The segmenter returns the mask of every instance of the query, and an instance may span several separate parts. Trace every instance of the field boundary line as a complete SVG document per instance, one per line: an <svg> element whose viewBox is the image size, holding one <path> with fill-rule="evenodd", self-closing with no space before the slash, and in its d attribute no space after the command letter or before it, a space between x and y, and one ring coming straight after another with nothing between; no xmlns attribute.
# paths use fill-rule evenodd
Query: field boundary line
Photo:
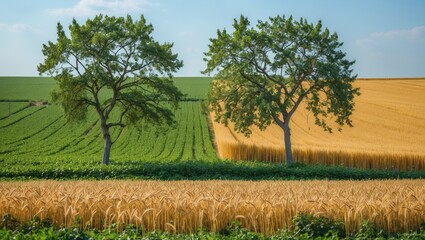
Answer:
<svg viewBox="0 0 425 240"><path fill-rule="evenodd" d="M17 119L17 120L10 123L1 127L0 128L1 129L11 126L15 124L28 117L29 117L34 114L46 108L47 107L42 107L40 108L35 111L30 113L31 114L26 115L21 118Z"/></svg>
<svg viewBox="0 0 425 240"><path fill-rule="evenodd" d="M0 118L0 120L3 120L8 118L14 115L15 114L20 112L32 106L33 105L29 104L11 113L10 114L10 115L3 117ZM11 103L10 101L9 103Z"/></svg>

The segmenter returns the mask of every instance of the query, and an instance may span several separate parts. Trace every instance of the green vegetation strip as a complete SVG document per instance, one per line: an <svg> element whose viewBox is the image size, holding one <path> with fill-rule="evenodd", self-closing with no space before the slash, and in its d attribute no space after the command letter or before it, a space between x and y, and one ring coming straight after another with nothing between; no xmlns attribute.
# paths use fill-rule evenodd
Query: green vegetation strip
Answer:
<svg viewBox="0 0 425 240"><path fill-rule="evenodd" d="M72 161L68 162L63 161L56 164L49 165L38 162L13 164L13 163L8 164L0 163L3 167L0 171L0 180L24 180L47 179L143 179L168 180L204 180L217 179L240 180L292 180L315 179L344 180L389 179L421 179L425 178L425 171L420 171L404 172L388 170L368 170L352 169L340 166L300 165L296 164L291 167L286 167L274 164L268 164L252 162L215 161L195 160L182 160L178 161L139 161L113 162L108 166L102 166L100 163L96 164L76 164Z"/></svg>
<svg viewBox="0 0 425 240"><path fill-rule="evenodd" d="M259 233L249 231L241 226L240 222L232 222L226 228L222 229L218 232L208 232L207 229L199 229L198 232L190 234L176 234L168 232L157 231L151 232L142 232L144 230L133 225L121 226L113 225L104 230L90 229L82 229L78 223L78 219L74 222L74 226L70 228L57 228L47 219L42 220L35 215L31 221L23 223L18 222L12 215L4 215L0 227L0 239L194 239L256 239L326 239L419 239L425 239L425 221L420 230L421 231L405 233L386 233L368 221L364 221L359 231L347 236L344 232L344 227L341 221L333 221L323 217L315 217L311 215L302 213L293 219L294 229L288 229L282 230L270 236L266 236Z"/></svg>

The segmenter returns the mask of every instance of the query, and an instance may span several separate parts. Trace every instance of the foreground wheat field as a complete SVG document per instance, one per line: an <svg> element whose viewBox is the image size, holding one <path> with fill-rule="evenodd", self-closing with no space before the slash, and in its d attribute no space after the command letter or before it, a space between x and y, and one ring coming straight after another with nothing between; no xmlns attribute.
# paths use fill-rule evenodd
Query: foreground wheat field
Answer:
<svg viewBox="0 0 425 240"><path fill-rule="evenodd" d="M78 215L81 220L80 224L84 227L104 228L113 223L121 224L132 223L146 231L157 229L180 233L196 231L200 227L213 231L220 230L234 220L238 220L249 229L269 235L279 229L291 227L291 219L300 212L310 213L344 221L347 234L358 229L363 220L369 219L388 232L401 232L418 229L425 218L425 180L389 180L385 181L260 181L256 182L246 181L85 181L54 181L0 182L0 214L9 213L21 220L27 220L36 215L42 218L50 218L56 225L70 226Z"/></svg>
<svg viewBox="0 0 425 240"><path fill-rule="evenodd" d="M342 132L335 131L331 134L325 132L314 124L314 117L301 106L292 118L291 127L293 150L294 157L298 161L309 163L317 163L333 165L338 164L352 167L382 169L417 170L425 170L425 79L358 79L355 83L355 87L360 87L361 96L356 98L355 110L352 116L354 128L344 127ZM272 125L264 131L254 128L251 137L247 138L233 130L233 125L225 126L214 122L214 130L220 157L224 158L278 162L284 159L283 131L276 125Z"/></svg>

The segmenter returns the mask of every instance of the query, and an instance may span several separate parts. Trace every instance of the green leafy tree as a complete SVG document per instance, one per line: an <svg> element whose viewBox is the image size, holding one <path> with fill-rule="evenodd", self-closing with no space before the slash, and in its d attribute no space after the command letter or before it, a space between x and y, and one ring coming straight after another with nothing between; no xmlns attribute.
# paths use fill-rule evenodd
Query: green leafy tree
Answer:
<svg viewBox="0 0 425 240"><path fill-rule="evenodd" d="M47 74L54 77L59 87L52 92L52 101L61 104L68 120L80 120L85 119L89 108L95 110L99 117L102 134L105 142L102 164L109 164L110 152L112 144L110 129L114 127L123 127L127 124L135 124L143 120L148 122L172 124L175 119L171 108L176 108L183 95L173 84L171 75L184 65L172 51L172 43L159 44L152 36L153 28L142 15L138 21L134 21L130 16L125 17L111 17L100 15L86 21L82 26L74 19L69 27L71 37L67 36L61 24L57 23L57 43L49 42L43 45L44 63L39 64L38 69L39 74ZM119 112L117 119L111 119L112 110Z"/></svg>
<svg viewBox="0 0 425 240"><path fill-rule="evenodd" d="M342 45L336 33L331 34L327 28L323 30L321 21L314 25L301 18L300 21L294 21L292 17L279 16L270 18L265 22L259 21L255 28L250 26L249 20L242 15L239 20L234 20L234 31L230 35L225 29L217 32L217 37L210 40L209 51L205 53L207 66L203 73L218 73L209 93L209 102L210 110L216 113L215 121L227 124L229 120L234 123L236 131L244 133L248 137L251 133L250 127L256 124L262 131L273 122L283 128L286 154L286 163L291 164L292 160L290 122L291 118L300 105L304 102L307 110L313 113L316 124L331 133L332 129L326 122L333 116L339 131L344 124L352 126L350 117L354 109L354 97L359 94L359 88L353 88L352 84L356 77L352 72L351 66L355 63L346 59L346 54L339 49Z"/></svg>

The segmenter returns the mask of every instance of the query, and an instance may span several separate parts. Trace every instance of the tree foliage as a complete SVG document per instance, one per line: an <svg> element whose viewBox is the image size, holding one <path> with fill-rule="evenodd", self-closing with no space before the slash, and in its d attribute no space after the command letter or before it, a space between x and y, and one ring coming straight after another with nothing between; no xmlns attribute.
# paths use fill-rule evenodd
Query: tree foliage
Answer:
<svg viewBox="0 0 425 240"><path fill-rule="evenodd" d="M89 107L94 107L99 117L103 136L105 141L110 140L109 128L116 126L124 127L126 123L133 124L144 121L170 124L174 122L172 108L176 108L183 95L173 84L172 79L173 73L184 65L172 51L173 43L160 43L154 40L152 34L154 29L152 25L147 23L142 15L138 21L133 21L132 17L112 17L99 15L92 19L87 20L85 24L81 25L74 19L69 27L70 38L66 33L61 24L57 23L57 43L49 42L43 45L44 62L38 65L38 73L52 75L58 83L58 88L52 92L52 100L61 104L66 116L69 120L81 120L86 118ZM119 112L119 118L112 121L110 117L113 110ZM106 160L104 154L104 163L109 163L109 152Z"/></svg>
<svg viewBox="0 0 425 240"><path fill-rule="evenodd" d="M253 125L257 126L263 130L273 122L277 124L284 130L287 162L292 160L290 145L290 130L289 125L291 118L300 105L304 102L306 109L313 113L315 123L326 131L332 132L332 128L328 121L332 117L339 131L344 124L352 126L351 116L354 109L354 97L359 94L359 89L351 86L356 77L351 68L355 61L346 60L346 54L340 49L343 44L339 41L336 33L331 34L327 28L323 29L321 21L314 25L301 18L298 22L291 17L279 16L270 18L266 21L258 21L257 27L250 27L250 21L242 15L238 22L235 18L233 26L234 30L231 34L224 30L217 30L217 37L210 39L209 51L205 53L205 59L207 66L203 73L217 73L217 79L212 86L209 96L210 109L215 112L215 120L225 124L233 122L237 131L249 136Z"/></svg>

